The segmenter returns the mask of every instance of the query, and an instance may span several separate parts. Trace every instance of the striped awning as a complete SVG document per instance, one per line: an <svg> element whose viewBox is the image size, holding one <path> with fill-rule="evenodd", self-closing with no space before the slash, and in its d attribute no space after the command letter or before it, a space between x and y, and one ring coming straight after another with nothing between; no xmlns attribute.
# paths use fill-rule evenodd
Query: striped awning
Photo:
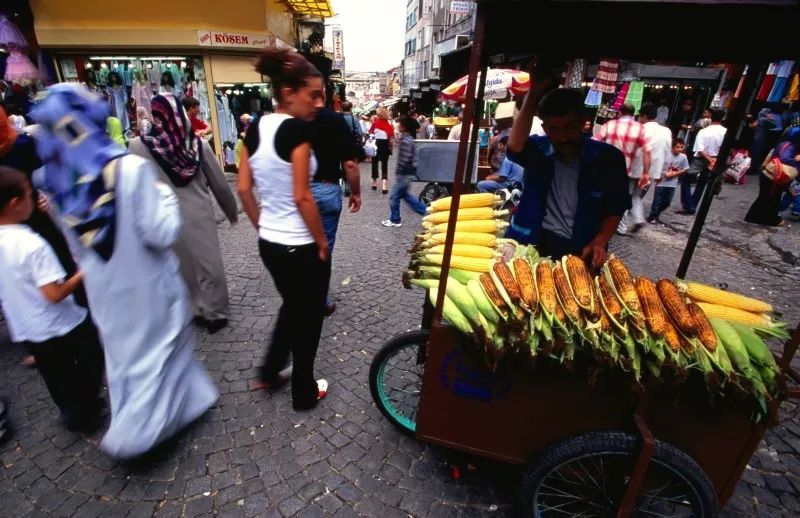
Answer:
<svg viewBox="0 0 800 518"><path fill-rule="evenodd" d="M322 18L332 17L334 14L329 0L285 0L286 2L294 13L303 16L324 17Z"/></svg>

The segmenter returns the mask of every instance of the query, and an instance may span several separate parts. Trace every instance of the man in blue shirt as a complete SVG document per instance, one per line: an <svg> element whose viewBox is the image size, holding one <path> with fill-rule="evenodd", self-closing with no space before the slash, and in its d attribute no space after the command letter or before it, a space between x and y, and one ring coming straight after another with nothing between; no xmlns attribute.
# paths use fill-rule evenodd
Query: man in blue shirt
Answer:
<svg viewBox="0 0 800 518"><path fill-rule="evenodd" d="M506 236L524 244L535 244L540 254L557 259L567 254L580 255L592 269L598 269L606 260L608 243L625 211L631 208L627 170L624 155L613 146L583 137L582 130L585 119L583 94L577 90L559 89L542 96L556 75L537 74L514 125L508 143L507 157L525 168L524 191ZM534 115L538 115L543 121L546 137L529 136Z"/></svg>
<svg viewBox="0 0 800 518"><path fill-rule="evenodd" d="M490 175L484 180L478 182L476 187L479 192L494 192L506 188L510 188L516 183L522 184L524 176L524 168L505 157L497 173Z"/></svg>

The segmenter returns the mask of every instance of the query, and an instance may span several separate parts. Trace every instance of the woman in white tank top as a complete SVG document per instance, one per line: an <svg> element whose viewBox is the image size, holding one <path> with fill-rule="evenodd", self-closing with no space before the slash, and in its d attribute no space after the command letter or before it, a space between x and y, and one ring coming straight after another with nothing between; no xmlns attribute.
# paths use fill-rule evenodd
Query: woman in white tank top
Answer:
<svg viewBox="0 0 800 518"><path fill-rule="evenodd" d="M251 381L251 389L277 389L291 379L293 407L297 410L312 409L327 392L327 381L314 378L314 361L319 341L330 274L329 251L319 212L312 196L310 180L317 167L311 148L309 123L324 104L324 85L320 72L298 53L282 49L269 48L264 50L256 66L257 71L271 78L277 107L275 113L261 117L248 128L242 153L237 188L244 210L259 234L259 251L264 265L268 269L283 300L279 316L259 379ZM290 351L293 359L293 369L290 376L286 365ZM258 192L258 202L253 192L254 186Z"/></svg>

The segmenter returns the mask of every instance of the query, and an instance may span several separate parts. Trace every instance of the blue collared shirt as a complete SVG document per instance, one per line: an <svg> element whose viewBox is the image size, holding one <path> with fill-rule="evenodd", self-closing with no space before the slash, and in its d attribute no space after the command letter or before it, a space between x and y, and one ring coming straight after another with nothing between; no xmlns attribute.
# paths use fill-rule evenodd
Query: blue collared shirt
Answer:
<svg viewBox="0 0 800 518"><path fill-rule="evenodd" d="M505 178L505 181L512 183L517 182L522 183L524 179L524 168L508 159L509 158L505 158L500 167L497 174L501 177Z"/></svg>

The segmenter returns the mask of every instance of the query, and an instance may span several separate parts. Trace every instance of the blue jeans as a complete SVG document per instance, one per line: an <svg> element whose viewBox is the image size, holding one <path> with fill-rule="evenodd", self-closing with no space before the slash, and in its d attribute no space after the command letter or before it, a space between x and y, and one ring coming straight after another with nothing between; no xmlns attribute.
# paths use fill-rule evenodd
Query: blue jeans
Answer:
<svg viewBox="0 0 800 518"><path fill-rule="evenodd" d="M329 253L332 257L342 206L342 194L340 184L331 184L316 182L312 182L312 195L318 207L322 221L324 231L328 242Z"/></svg>
<svg viewBox="0 0 800 518"><path fill-rule="evenodd" d="M485 180L477 182L477 188L478 192L485 193L492 193L505 188L511 183L507 181L503 182L499 182L492 180Z"/></svg>
<svg viewBox="0 0 800 518"><path fill-rule="evenodd" d="M426 205L408 191L415 176L409 175L397 174L393 185L391 189L390 198L390 221L393 223L401 223L400 208L400 204L401 200L405 200L414 211L423 216L426 212Z"/></svg>
<svg viewBox="0 0 800 518"><path fill-rule="evenodd" d="M655 188L653 201L651 207L650 213L647 219L650 220L658 220L660 214L670 206L675 192L675 187L657 187Z"/></svg>

